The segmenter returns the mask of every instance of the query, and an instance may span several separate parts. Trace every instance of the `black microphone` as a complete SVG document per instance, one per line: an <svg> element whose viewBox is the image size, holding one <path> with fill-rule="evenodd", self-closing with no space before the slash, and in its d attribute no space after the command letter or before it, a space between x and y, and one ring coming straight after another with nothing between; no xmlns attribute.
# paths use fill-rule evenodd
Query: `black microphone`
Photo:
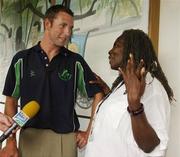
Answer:
<svg viewBox="0 0 180 157"><path fill-rule="evenodd" d="M31 101L25 105L22 110L19 110L21 111L17 113L13 118L14 122L11 126L11 127L6 130L0 137L0 143L2 143L5 139L9 137L10 134L12 134L12 131L16 129L18 126L21 127L25 125L28 120L36 115L40 108L40 105L35 101Z"/></svg>

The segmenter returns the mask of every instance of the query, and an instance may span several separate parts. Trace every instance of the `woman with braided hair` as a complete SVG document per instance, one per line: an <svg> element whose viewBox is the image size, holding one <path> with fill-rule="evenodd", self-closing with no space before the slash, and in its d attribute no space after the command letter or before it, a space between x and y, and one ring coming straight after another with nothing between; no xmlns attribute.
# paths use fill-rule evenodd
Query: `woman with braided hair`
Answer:
<svg viewBox="0 0 180 157"><path fill-rule="evenodd" d="M112 88L105 98L101 102L97 107L93 122L91 127L91 131L86 149L85 157L158 157L163 157L167 148L168 140L168 130L170 114L170 104L173 99L173 92L170 86L160 65L151 41L147 34L140 30L136 29L131 29L129 30L125 30L116 40L112 48L109 52L109 61L111 69L119 71L119 74L117 78L114 82ZM102 88L104 84L99 77L98 81L91 83L100 83Z"/></svg>

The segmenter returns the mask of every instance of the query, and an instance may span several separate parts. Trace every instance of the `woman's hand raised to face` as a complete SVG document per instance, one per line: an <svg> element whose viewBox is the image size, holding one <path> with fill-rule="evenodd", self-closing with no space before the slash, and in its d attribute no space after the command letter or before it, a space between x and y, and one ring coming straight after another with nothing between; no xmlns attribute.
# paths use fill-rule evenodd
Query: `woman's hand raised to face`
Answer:
<svg viewBox="0 0 180 157"><path fill-rule="evenodd" d="M134 57L131 53L130 55L127 64L125 68L119 68L119 72L121 73L125 83L127 94L129 106L132 110L136 110L139 107L140 103L141 96L143 95L145 88L145 78L147 73L144 66L144 62L142 59L137 67L135 63Z"/></svg>

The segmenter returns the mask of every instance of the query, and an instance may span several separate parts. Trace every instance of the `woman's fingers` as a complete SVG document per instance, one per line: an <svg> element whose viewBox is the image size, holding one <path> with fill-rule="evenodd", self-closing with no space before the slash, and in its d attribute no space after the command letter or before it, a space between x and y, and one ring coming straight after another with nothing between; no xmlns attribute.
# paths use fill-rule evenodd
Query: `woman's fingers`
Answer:
<svg viewBox="0 0 180 157"><path fill-rule="evenodd" d="M138 66L137 65L136 74L139 79L141 78L141 71L144 66L144 60L142 58L141 60Z"/></svg>

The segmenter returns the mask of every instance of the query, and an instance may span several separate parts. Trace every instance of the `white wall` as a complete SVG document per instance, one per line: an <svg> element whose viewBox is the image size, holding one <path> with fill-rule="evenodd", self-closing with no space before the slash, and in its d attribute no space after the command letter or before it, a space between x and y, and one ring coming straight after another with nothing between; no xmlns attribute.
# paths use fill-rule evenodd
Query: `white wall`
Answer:
<svg viewBox="0 0 180 157"><path fill-rule="evenodd" d="M160 17L160 26L159 47L159 59L170 84L172 87L174 91L176 101L172 106L171 124L170 127L170 140L168 149L166 157L180 157L180 122L179 118L180 110L180 74L179 70L180 64L180 0L161 0Z"/></svg>

